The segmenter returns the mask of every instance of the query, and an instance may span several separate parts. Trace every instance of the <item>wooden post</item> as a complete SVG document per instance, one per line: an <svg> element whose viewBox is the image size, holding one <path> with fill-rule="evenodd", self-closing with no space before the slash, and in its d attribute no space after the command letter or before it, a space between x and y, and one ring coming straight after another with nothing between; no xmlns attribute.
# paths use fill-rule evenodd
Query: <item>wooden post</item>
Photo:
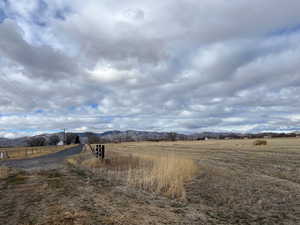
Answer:
<svg viewBox="0 0 300 225"><path fill-rule="evenodd" d="M96 157L99 158L99 149L100 151L99 146L97 143L96 148Z"/></svg>
<svg viewBox="0 0 300 225"><path fill-rule="evenodd" d="M102 145L101 148L101 153L102 161L104 159L105 155L105 145Z"/></svg>

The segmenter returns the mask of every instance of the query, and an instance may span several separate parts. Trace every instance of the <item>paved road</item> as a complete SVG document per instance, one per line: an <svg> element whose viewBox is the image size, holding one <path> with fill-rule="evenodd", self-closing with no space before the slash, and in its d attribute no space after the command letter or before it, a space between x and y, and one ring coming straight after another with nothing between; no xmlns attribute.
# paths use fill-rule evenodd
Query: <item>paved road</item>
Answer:
<svg viewBox="0 0 300 225"><path fill-rule="evenodd" d="M62 151L42 156L33 158L23 159L10 160L0 161L0 166L2 166L13 167L27 170L40 169L54 169L59 167L63 165L62 162L68 157L72 155L79 154L82 150L82 146L79 146L71 148Z"/></svg>

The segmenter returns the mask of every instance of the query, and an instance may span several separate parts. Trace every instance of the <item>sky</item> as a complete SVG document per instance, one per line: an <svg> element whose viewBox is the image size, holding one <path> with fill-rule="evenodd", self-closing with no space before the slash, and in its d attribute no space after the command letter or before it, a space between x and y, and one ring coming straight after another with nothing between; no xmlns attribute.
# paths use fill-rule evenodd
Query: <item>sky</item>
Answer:
<svg viewBox="0 0 300 225"><path fill-rule="evenodd" d="M0 137L11 138L49 132L57 132L64 128L74 132L120 130L174 131L184 133L192 133L208 131L217 132L262 132L266 131L287 132L300 130L300 0L251 0L239 0L235 1L221 0L129 0L125 1L109 0L30 0L0 0Z"/></svg>

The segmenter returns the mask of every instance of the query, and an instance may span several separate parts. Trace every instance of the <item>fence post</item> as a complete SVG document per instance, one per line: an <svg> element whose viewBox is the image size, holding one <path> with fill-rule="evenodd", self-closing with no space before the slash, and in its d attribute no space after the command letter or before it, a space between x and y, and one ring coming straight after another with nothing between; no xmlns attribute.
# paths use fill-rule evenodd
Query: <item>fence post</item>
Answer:
<svg viewBox="0 0 300 225"><path fill-rule="evenodd" d="M96 147L96 157L99 158L101 153L101 146L97 144Z"/></svg>
<svg viewBox="0 0 300 225"><path fill-rule="evenodd" d="M102 161L104 159L105 155L105 145L102 145L101 147L101 151Z"/></svg>

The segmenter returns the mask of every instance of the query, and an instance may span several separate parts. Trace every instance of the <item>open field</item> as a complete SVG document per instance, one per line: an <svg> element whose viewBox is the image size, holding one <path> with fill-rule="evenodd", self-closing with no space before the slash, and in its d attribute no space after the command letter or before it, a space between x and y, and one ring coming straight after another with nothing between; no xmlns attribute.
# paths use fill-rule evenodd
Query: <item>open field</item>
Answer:
<svg viewBox="0 0 300 225"><path fill-rule="evenodd" d="M40 156L56 152L70 148L75 146L77 145L65 145L63 146L51 146L31 147L18 147L12 148L14 147L6 148L0 148L0 153L5 153L9 158L7 159L15 159L28 158ZM1 156L0 159L1 161Z"/></svg>
<svg viewBox="0 0 300 225"><path fill-rule="evenodd" d="M186 186L188 199L191 203L205 205L211 207L219 220L229 224L234 221L244 224L300 224L300 139L296 138L286 138L284 139L268 139L268 144L265 146L253 146L253 140L229 140L223 141L215 140L196 142L137 143L117 144L109 145L108 148L121 152L125 151L135 154L150 154L171 155L175 154L182 157L196 160L199 164L199 174L190 184Z"/></svg>
<svg viewBox="0 0 300 225"><path fill-rule="evenodd" d="M242 140L179 142L151 142L110 144L106 145L107 159L103 161L96 160L87 152L71 158L63 170L42 171L33 173L12 171L10 176L0 181L0 224L122 224L126 225L153 224L211 224L215 225L246 224L271 224L296 225L300 224L300 139L290 138L288 139L268 139L268 144L264 146L253 146L253 140ZM162 190L157 191L157 184L172 181L176 182L176 178L182 174L192 174L183 180L184 196L168 195ZM190 172L184 168L192 168L185 163L197 165L197 170ZM143 182L146 177L150 181ZM159 181L160 175L163 181Z"/></svg>

